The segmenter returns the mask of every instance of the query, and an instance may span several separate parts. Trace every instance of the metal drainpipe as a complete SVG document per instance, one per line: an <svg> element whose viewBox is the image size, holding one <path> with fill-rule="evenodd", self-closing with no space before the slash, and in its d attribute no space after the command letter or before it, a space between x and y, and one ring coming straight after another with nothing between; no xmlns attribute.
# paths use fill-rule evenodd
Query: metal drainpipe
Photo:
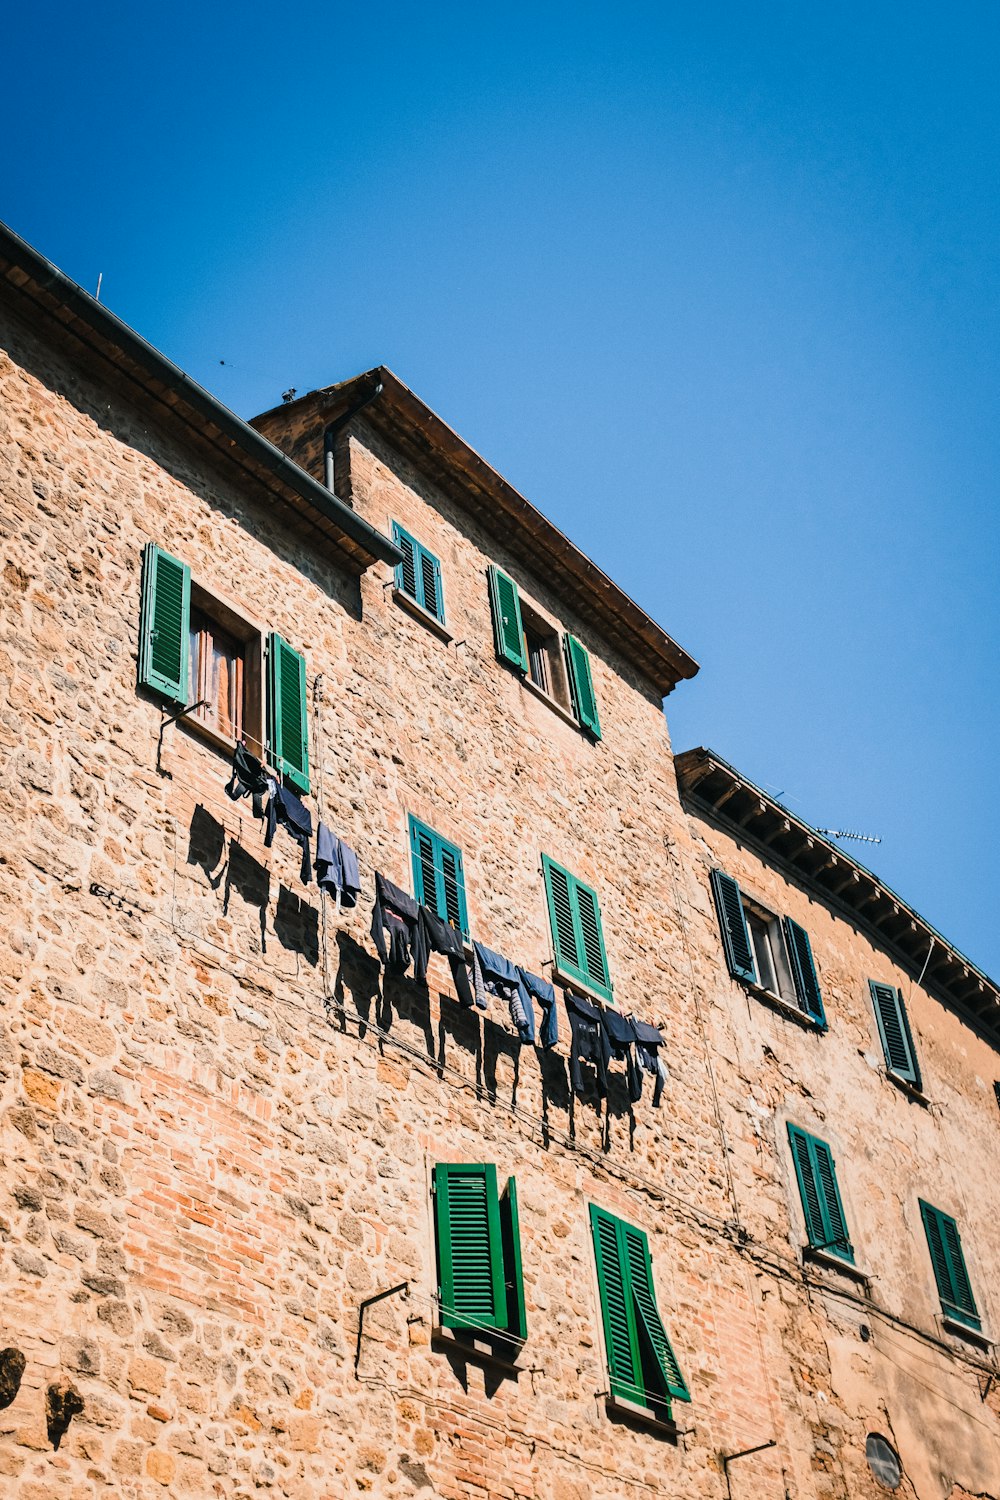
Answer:
<svg viewBox="0 0 1000 1500"><path fill-rule="evenodd" d="M330 493L335 493L335 470L334 451L336 438L341 430L366 406L377 398L383 390L383 383L379 379L373 389L333 422L328 425L324 432L324 481Z"/></svg>

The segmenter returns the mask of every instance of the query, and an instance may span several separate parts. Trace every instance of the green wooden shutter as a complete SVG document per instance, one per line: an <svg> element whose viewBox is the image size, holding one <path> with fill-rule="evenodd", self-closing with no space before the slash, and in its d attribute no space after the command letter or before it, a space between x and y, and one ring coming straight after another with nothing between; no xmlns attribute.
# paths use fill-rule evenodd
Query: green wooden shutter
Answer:
<svg viewBox="0 0 1000 1500"><path fill-rule="evenodd" d="M463 1165L439 1164L434 1166L434 1179L441 1325L461 1329L505 1329L508 1321L496 1172L494 1164Z"/></svg>
<svg viewBox="0 0 1000 1500"><path fill-rule="evenodd" d="M444 919L463 933L468 933L463 864L461 850L439 838L437 851L440 862L441 888ZM443 914L439 906L439 915Z"/></svg>
<svg viewBox="0 0 1000 1500"><path fill-rule="evenodd" d="M611 1390L612 1394L633 1402L643 1402L645 1395L642 1385L633 1308L626 1279L627 1274L619 1248L618 1220L591 1203L590 1215Z"/></svg>
<svg viewBox="0 0 1000 1500"><path fill-rule="evenodd" d="M600 724L590 665L589 653L575 637L567 633L564 640L564 648L574 713L579 723L597 739L601 738Z"/></svg>
<svg viewBox="0 0 1000 1500"><path fill-rule="evenodd" d="M718 869L711 871L711 882L722 935L727 963L731 974L735 977L756 983L756 973L749 935L740 892L737 882Z"/></svg>
<svg viewBox="0 0 1000 1500"><path fill-rule="evenodd" d="M415 899L467 935L469 930L462 852L410 814L409 830Z"/></svg>
<svg viewBox="0 0 1000 1500"><path fill-rule="evenodd" d="M557 966L567 977L576 979L606 1000L613 999L597 893L543 853L542 862Z"/></svg>
<svg viewBox="0 0 1000 1500"><path fill-rule="evenodd" d="M665 1395L686 1401L692 1399L657 1308L653 1286L652 1270L647 1237L643 1231L619 1220L620 1239L623 1243L635 1307L637 1331L640 1335L640 1358L644 1334L656 1363L655 1373L663 1383Z"/></svg>
<svg viewBox="0 0 1000 1500"><path fill-rule="evenodd" d="M824 1007L808 934L805 929L788 917L784 918L786 942L791 961L795 986L801 1008L821 1024L826 1024Z"/></svg>
<svg viewBox="0 0 1000 1500"><path fill-rule="evenodd" d="M437 873L434 858L434 840L431 832L411 817L410 822L410 838L413 873L414 897L418 904L428 906L434 913L438 911Z"/></svg>
<svg viewBox="0 0 1000 1500"><path fill-rule="evenodd" d="M511 1337L523 1341L527 1336L527 1326L516 1185L515 1179L510 1177L503 1192L500 1196L499 1207L507 1308L507 1330Z"/></svg>
<svg viewBox="0 0 1000 1500"><path fill-rule="evenodd" d="M919 1199L920 1209L936 1283L943 1310L946 1315L976 1329L982 1327L966 1266L956 1221L948 1215Z"/></svg>
<svg viewBox="0 0 1000 1500"><path fill-rule="evenodd" d="M809 1245L823 1249L853 1263L854 1256L838 1186L834 1159L828 1145L789 1122L787 1128L802 1204Z"/></svg>
<svg viewBox="0 0 1000 1500"><path fill-rule="evenodd" d="M268 758L273 768L284 776L296 790L306 793L310 791L306 675L305 659L275 632L271 632L268 639Z"/></svg>
<svg viewBox="0 0 1000 1500"><path fill-rule="evenodd" d="M497 656L524 673L529 668L524 638L518 591L516 584L496 566L491 565L488 571L490 599Z"/></svg>
<svg viewBox="0 0 1000 1500"><path fill-rule="evenodd" d="M902 995L895 987L869 980L871 994L888 1068L894 1074L920 1088L921 1080L908 1020Z"/></svg>
<svg viewBox="0 0 1000 1500"><path fill-rule="evenodd" d="M168 698L172 702L187 705L189 700L190 612L191 579L189 567L153 543L144 547L142 567L142 596L139 653L139 682Z"/></svg>
<svg viewBox="0 0 1000 1500"><path fill-rule="evenodd" d="M392 538L402 552L402 560L395 568L395 587L415 600L418 596L417 591L417 542L396 522L392 522Z"/></svg>
<svg viewBox="0 0 1000 1500"><path fill-rule="evenodd" d="M420 601L425 609L443 623L444 619L444 608L440 561L421 546L419 550L420 584Z"/></svg>

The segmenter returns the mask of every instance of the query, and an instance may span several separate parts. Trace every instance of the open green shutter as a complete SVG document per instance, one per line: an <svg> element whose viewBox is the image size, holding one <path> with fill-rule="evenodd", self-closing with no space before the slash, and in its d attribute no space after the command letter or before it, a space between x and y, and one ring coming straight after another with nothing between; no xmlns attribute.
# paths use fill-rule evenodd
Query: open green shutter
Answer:
<svg viewBox="0 0 1000 1500"><path fill-rule="evenodd" d="M571 877L564 869L543 855L543 866L552 932L557 966L566 973L581 975L581 956L577 938L570 892Z"/></svg>
<svg viewBox="0 0 1000 1500"><path fill-rule="evenodd" d="M895 987L869 980L871 994L887 1064L890 1071L919 1088L921 1080L913 1043L902 995Z"/></svg>
<svg viewBox="0 0 1000 1500"><path fill-rule="evenodd" d="M564 647L574 712L579 723L597 738L601 739L601 731L591 672L589 653L575 637L567 633L564 642Z"/></svg>
<svg viewBox="0 0 1000 1500"><path fill-rule="evenodd" d="M191 585L190 568L152 542L144 547L142 567L142 597L139 652L139 682L168 698L172 702L187 705L189 698L190 604Z"/></svg>
<svg viewBox="0 0 1000 1500"><path fill-rule="evenodd" d="M468 932L468 925L462 856L458 849L442 840L438 840L437 854L440 864L441 886L443 897L443 912L439 905L438 914L464 934Z"/></svg>
<svg viewBox="0 0 1000 1500"><path fill-rule="evenodd" d="M756 983L756 971L740 892L737 882L718 869L711 871L711 882L721 930L728 967L734 977Z"/></svg>
<svg viewBox="0 0 1000 1500"><path fill-rule="evenodd" d="M434 840L430 832L411 817L410 822L410 836L414 892L414 897L418 904L426 906L438 913L439 902Z"/></svg>
<svg viewBox="0 0 1000 1500"><path fill-rule="evenodd" d="M609 990L609 975L599 908L596 895L591 889L575 880L575 896L587 976L594 988L603 992Z"/></svg>
<svg viewBox="0 0 1000 1500"><path fill-rule="evenodd" d="M803 1210L808 1240L811 1246L824 1246L827 1238L819 1186L816 1175L814 1158L810 1148L810 1137L795 1125L788 1124L788 1132Z"/></svg>
<svg viewBox="0 0 1000 1500"><path fill-rule="evenodd" d="M832 1252L853 1263L854 1255L848 1234L846 1218L840 1196L833 1156L829 1145L815 1138L812 1143L816 1172L816 1179L823 1205L825 1221L824 1226L827 1246Z"/></svg>
<svg viewBox="0 0 1000 1500"><path fill-rule="evenodd" d="M505 1286L496 1169L493 1164L465 1165L438 1164L433 1168L438 1265L438 1288L442 1325L449 1328L503 1330L507 1328L507 1302Z"/></svg>
<svg viewBox="0 0 1000 1500"><path fill-rule="evenodd" d="M637 1334L625 1268L619 1245L618 1220L591 1203L590 1215L611 1391L615 1395L629 1401L642 1403L645 1399L637 1350Z"/></svg>
<svg viewBox="0 0 1000 1500"><path fill-rule="evenodd" d="M420 580L420 601L425 609L444 624L444 603L440 561L422 546L418 546L418 556Z"/></svg>
<svg viewBox="0 0 1000 1500"><path fill-rule="evenodd" d="M512 1176L508 1181L499 1201L499 1207L507 1308L507 1330L511 1337L524 1341L527 1336L527 1329L516 1183Z"/></svg>
<svg viewBox="0 0 1000 1500"><path fill-rule="evenodd" d="M658 1310L655 1298L647 1236L644 1232L619 1220L619 1232L624 1248L632 1296L635 1303L637 1330L640 1334L640 1359L644 1335L655 1361L655 1374L662 1383L664 1396L689 1401L691 1397ZM647 1380L647 1393L651 1389Z"/></svg>
<svg viewBox="0 0 1000 1500"><path fill-rule="evenodd" d="M490 598L496 650L499 658L523 672L527 671L528 665L517 586L508 576L492 564L488 570Z"/></svg>
<svg viewBox="0 0 1000 1500"><path fill-rule="evenodd" d="M415 600L417 599L417 542L396 522L392 522L392 538L402 553L402 560L395 568L395 587Z"/></svg>
<svg viewBox="0 0 1000 1500"><path fill-rule="evenodd" d="M284 776L296 790L306 793L310 791L308 744L306 669L304 657L290 646L275 632L271 632L268 641L268 757L273 768Z"/></svg>
<svg viewBox="0 0 1000 1500"><path fill-rule="evenodd" d="M919 1204L936 1283L943 1310L946 1315L978 1330L981 1324L966 1267L956 1220L920 1199Z"/></svg>
<svg viewBox="0 0 1000 1500"><path fill-rule="evenodd" d="M790 918L785 916L784 923L787 946L791 961L796 992L802 1009L820 1023L825 1025L825 1013L808 934L804 928Z"/></svg>

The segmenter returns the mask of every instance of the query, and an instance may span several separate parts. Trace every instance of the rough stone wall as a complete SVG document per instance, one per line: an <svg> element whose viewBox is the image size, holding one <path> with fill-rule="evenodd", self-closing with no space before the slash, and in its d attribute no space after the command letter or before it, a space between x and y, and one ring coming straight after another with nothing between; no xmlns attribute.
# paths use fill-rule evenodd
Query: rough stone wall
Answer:
<svg viewBox="0 0 1000 1500"><path fill-rule="evenodd" d="M731 1497L876 1495L863 1463L864 1422L843 1392L865 1347L842 1304L763 1264L761 1246L795 1258L787 1181L760 1111L780 1109L778 1083L751 1052L699 889L705 848L694 844L670 774L669 741L656 697L537 581L511 569L537 607L590 648L605 739L595 747L495 661L484 569L505 552L368 435L350 448L355 504L381 526L398 518L443 559L450 643L391 601L388 569L354 583L298 540L274 507L216 477L145 415L12 321L0 370L0 514L7 588L0 600L0 671L11 687L0 721L0 810L9 833L0 856L0 1153L0 1343L26 1356L20 1385L0 1414L0 1492L19 1498L275 1495L320 1500L356 1493L585 1500L725 1496L724 1456L775 1439L775 1447L730 1465ZM458 1010L437 959L427 989L381 977L367 930L374 868L409 886L408 811L463 846L472 930L539 973L552 955L538 857L547 851L597 888L617 998L664 1025L672 1074L663 1110L630 1106L619 1074L606 1107L568 1092L566 1021L555 1057L521 1048L497 1006L482 1018ZM158 772L159 705L135 688L141 547L154 539L191 564L196 579L307 653L315 806L359 852L365 889L358 911L337 915L299 882L297 850L280 835L269 852L246 806L225 799L226 759L188 728L168 728ZM432 1343L434 1258L429 1182L434 1161L489 1161L517 1176L530 1333L517 1378ZM693 1393L676 1442L610 1420L587 1211L592 1200L648 1230L659 1302ZM985 1403L947 1483L983 1488L997 1416ZM70 1384L83 1403L54 1447L51 1391ZM410 1292L371 1307L357 1348L360 1301L405 1280ZM736 1205L755 1239L741 1244Z"/></svg>

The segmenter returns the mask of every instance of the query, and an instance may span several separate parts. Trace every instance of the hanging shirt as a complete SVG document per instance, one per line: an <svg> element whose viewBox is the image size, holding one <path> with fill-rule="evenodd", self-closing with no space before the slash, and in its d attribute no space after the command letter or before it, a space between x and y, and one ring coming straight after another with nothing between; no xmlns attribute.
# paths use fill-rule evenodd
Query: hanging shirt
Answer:
<svg viewBox="0 0 1000 1500"><path fill-rule="evenodd" d="M635 1047L638 1064L642 1070L655 1078L654 1091L652 1102L653 1108L659 1108L664 1086L668 1076L666 1066L660 1050L664 1044L664 1038L659 1028L631 1016L631 1021L635 1034Z"/></svg>
<svg viewBox="0 0 1000 1500"><path fill-rule="evenodd" d="M629 1097L631 1102L636 1102L642 1095L642 1077L633 1053L635 1034L631 1020L609 1005L600 1009L600 1018L602 1029L607 1039L612 1057L625 1063Z"/></svg>
<svg viewBox="0 0 1000 1500"><path fill-rule="evenodd" d="M372 913L371 934L380 958L387 971L398 976L405 974L413 959L415 963L415 977L423 979L426 974L427 964L426 933L420 921L420 908L412 897L377 871L375 877L375 900ZM390 937L390 945L386 944L386 933Z"/></svg>
<svg viewBox="0 0 1000 1500"><path fill-rule="evenodd" d="M594 1064L597 1074L597 1093L603 1098L607 1093L607 1069L611 1054L609 1042L600 1021L599 1008L580 997L564 990L564 1000L571 1029L570 1074L572 1088L579 1097L585 1093L584 1077L580 1066L581 1061L588 1061Z"/></svg>
<svg viewBox="0 0 1000 1500"><path fill-rule="evenodd" d="M324 822L318 824L315 863L317 882L321 889L337 898L344 909L350 909L356 906L360 888L359 868L356 853L330 830Z"/></svg>
<svg viewBox="0 0 1000 1500"><path fill-rule="evenodd" d="M302 859L300 875L304 884L309 884L312 876L310 849L313 827L311 814L298 797L286 787L282 787L272 778L267 778L272 789L266 810L267 824L264 842L266 847L271 847L276 828L280 823L301 847Z"/></svg>
<svg viewBox="0 0 1000 1500"><path fill-rule="evenodd" d="M465 957L464 941L461 932L424 905L419 910L419 923L423 936L423 953L436 952L447 956L459 1003L470 1009L474 1003L474 998ZM424 978L426 973L426 957L424 963L424 974L415 973L415 978Z"/></svg>
<svg viewBox="0 0 1000 1500"><path fill-rule="evenodd" d="M240 743L235 748L231 768L231 778L224 790L229 799L236 801L248 795L252 797L252 810L254 818L263 819L265 815L263 798L270 791L269 778L263 764Z"/></svg>
<svg viewBox="0 0 1000 1500"><path fill-rule="evenodd" d="M523 1044L533 1044L535 1040L534 1014L530 997L517 968L508 959L475 941L473 945L473 962L477 1004L486 1009L486 993L502 999L507 1004L511 1020Z"/></svg>

